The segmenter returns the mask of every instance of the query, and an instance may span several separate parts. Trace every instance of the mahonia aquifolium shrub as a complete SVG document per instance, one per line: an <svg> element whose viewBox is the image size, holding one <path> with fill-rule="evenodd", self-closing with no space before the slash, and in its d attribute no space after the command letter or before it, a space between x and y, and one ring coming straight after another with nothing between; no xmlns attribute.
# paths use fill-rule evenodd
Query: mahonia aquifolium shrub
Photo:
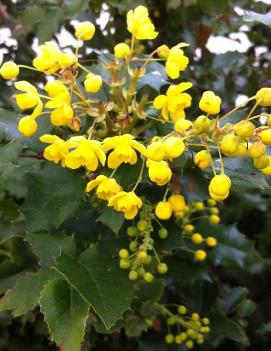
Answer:
<svg viewBox="0 0 271 351"><path fill-rule="evenodd" d="M40 139L45 145L43 156L46 160L72 170L84 167L86 178L86 194L94 193L116 211L122 212L126 220L133 221L126 231L130 241L129 246L119 251L119 268L127 270L130 281L143 280L149 284L158 276L167 273L168 267L163 261L163 255L155 249L154 229L157 224L160 228L157 235L165 241L170 234L163 223L171 219L179 226L183 244L193 260L200 262L206 260L208 249L216 248L217 242L214 236L205 237L196 231L197 218L207 218L214 225L220 222L218 203L230 196L231 180L224 170L223 157L251 158L256 169L266 175L271 175L271 156L267 155L266 146L271 144L271 118L267 113L253 114L257 106L271 106L271 88L262 88L252 97L226 114L220 115L221 99L212 91L205 91L198 101L193 101L199 107L196 119L192 121L186 118L187 110L193 103L189 91L193 87L191 82L172 83L165 93L151 101L144 95L139 99L137 93L137 81L144 76L149 63L157 61L164 63L168 77L173 80L178 79L190 62L185 54L186 42L172 47L163 44L148 55L141 55L139 41L155 39L158 35L145 7L141 6L127 13L127 28L131 35L131 41L117 44L114 49L114 57L102 66L110 77L110 83L89 67L85 67L79 60L79 49L81 41L91 40L95 33L95 26L88 21L77 24L75 35L79 43L74 53L64 53L51 41L40 46L40 53L33 61L33 68L9 61L3 64L0 70L1 77L8 80L16 78L22 69L30 69L38 71L50 78L42 89L26 81L19 80L14 83L16 91L15 99L18 106L25 114L19 121L18 130L25 137L30 137L38 131L40 119L49 118L56 131L60 127L65 129L69 137L63 138L61 133L41 135ZM183 344L189 349L204 342L204 335L210 332L209 319L193 312L189 313L184 305L168 306L156 303L157 314L164 316L169 327L164 341L169 344ZM210 200L187 203L183 195L174 188L172 164L192 147L199 149L194 156L194 164L201 169L212 168L213 176L209 185ZM165 187L165 193L158 203L153 204L136 194L145 170L154 187ZM114 176L122 164L137 165L141 165L137 180L131 189L126 189L118 183ZM221 123L231 114L252 101L253 106L245 118L237 123ZM171 131L166 135L152 135L152 120L158 123L171 125ZM106 103L95 96L102 88L109 85L110 97ZM262 116L267 116L267 126L256 127L253 122ZM87 116L90 124L86 134L82 134L82 116ZM150 105L157 111L157 118L145 112ZM215 167L214 157L219 158L220 168ZM154 320L147 319L146 323L150 328ZM83 74L83 85L78 81Z"/></svg>

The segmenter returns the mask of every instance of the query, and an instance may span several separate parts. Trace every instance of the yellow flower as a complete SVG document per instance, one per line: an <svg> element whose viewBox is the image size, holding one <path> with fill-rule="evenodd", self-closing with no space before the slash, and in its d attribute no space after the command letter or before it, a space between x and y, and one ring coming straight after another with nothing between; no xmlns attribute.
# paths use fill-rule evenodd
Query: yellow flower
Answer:
<svg viewBox="0 0 271 351"><path fill-rule="evenodd" d="M97 178L88 182L86 189L86 192L90 192L92 190L96 187L97 187L97 191L96 191L98 198L109 201L110 198L122 190L121 186L117 183L115 179L111 178L109 178L103 175L99 175Z"/></svg>
<svg viewBox="0 0 271 351"><path fill-rule="evenodd" d="M84 85L87 92L91 93L95 93L99 91L102 85L102 78L100 75L96 75L92 73L88 73L84 82Z"/></svg>
<svg viewBox="0 0 271 351"><path fill-rule="evenodd" d="M262 106L270 106L271 104L271 88L265 87L263 88L262 88L258 91L257 92L255 98L259 105Z"/></svg>
<svg viewBox="0 0 271 351"><path fill-rule="evenodd" d="M57 46L52 42L47 42L39 47L41 54L33 60L33 66L39 70L47 74L52 74L61 69L70 67L76 62L76 58L74 54L65 53L61 52Z"/></svg>
<svg viewBox="0 0 271 351"><path fill-rule="evenodd" d="M155 141L148 145L146 152L146 155L150 160L155 161L161 161L165 158L166 154L165 152L163 143L160 141Z"/></svg>
<svg viewBox="0 0 271 351"><path fill-rule="evenodd" d="M177 131L181 132L186 130L192 127L193 123L189 120L185 119L180 119L176 121L174 125L174 130Z"/></svg>
<svg viewBox="0 0 271 351"><path fill-rule="evenodd" d="M260 172L266 175L270 176L271 174L271 156L268 156L269 160L268 166L264 168L260 169Z"/></svg>
<svg viewBox="0 0 271 351"><path fill-rule="evenodd" d="M135 39L141 40L148 39L155 39L159 33L155 31L155 28L149 17L149 13L147 8L143 6L138 6L134 10L130 10L127 14L127 27L128 31L134 35Z"/></svg>
<svg viewBox="0 0 271 351"><path fill-rule="evenodd" d="M54 109L50 115L51 123L56 126L63 126L67 125L74 115L74 112L71 106L71 97L67 88L60 80L56 80L47 83L44 88L52 99L45 104L45 108L46 107L50 109Z"/></svg>
<svg viewBox="0 0 271 351"><path fill-rule="evenodd" d="M185 145L181 138L172 136L173 137L168 137L167 139L163 141L164 147L164 149L168 158L176 158L180 156L184 153L185 149Z"/></svg>
<svg viewBox="0 0 271 351"><path fill-rule="evenodd" d="M17 64L11 61L8 61L3 64L0 69L0 74L3 78L7 80L12 79L17 77L19 73L19 68Z"/></svg>
<svg viewBox="0 0 271 351"><path fill-rule="evenodd" d="M138 209L142 207L142 202L140 198L133 192L128 192L122 191L111 197L108 203L108 206L113 206L116 211L120 211L124 213L125 218L130 220L134 218L137 214L138 213Z"/></svg>
<svg viewBox="0 0 271 351"><path fill-rule="evenodd" d="M110 153L108 159L108 168L115 168L119 167L123 163L128 163L134 165L137 161L137 155L135 149L143 155L147 154L144 146L135 140L133 136L129 134L124 135L120 136L109 137L104 140L103 145L103 151L106 152L113 149Z"/></svg>
<svg viewBox="0 0 271 351"><path fill-rule="evenodd" d="M147 163L147 167L149 168L149 174L150 180L156 183L157 185L162 186L166 184L170 181L172 174L171 170L168 165L169 164L165 161L153 161L149 160Z"/></svg>
<svg viewBox="0 0 271 351"><path fill-rule="evenodd" d="M160 201L156 206L155 210L155 214L159 219L164 220L168 220L172 215L173 207L172 209L172 204L166 201Z"/></svg>
<svg viewBox="0 0 271 351"><path fill-rule="evenodd" d="M86 41L87 40L91 40L95 33L95 27L92 23L88 21L84 21L84 22L79 23L76 27L75 35L78 39Z"/></svg>
<svg viewBox="0 0 271 351"><path fill-rule="evenodd" d="M211 157L210 153L205 150L201 150L195 154L195 160L194 158L195 163L199 168L204 169L209 167L211 163L212 158Z"/></svg>
<svg viewBox="0 0 271 351"><path fill-rule="evenodd" d="M213 200L220 201L221 201L227 198L229 194L229 191L231 187L231 182L230 178L226 175L225 174L221 174L213 177L209 185L209 192L210 196Z"/></svg>
<svg viewBox="0 0 271 351"><path fill-rule="evenodd" d="M168 202L172 205L172 209L174 213L176 213L180 212L184 210L186 205L185 200L183 196L179 194L174 194L169 197Z"/></svg>
<svg viewBox="0 0 271 351"><path fill-rule="evenodd" d="M114 48L114 53L115 57L119 58L120 59L124 59L128 57L131 53L131 49L130 48L127 44L123 43L118 43Z"/></svg>
<svg viewBox="0 0 271 351"><path fill-rule="evenodd" d="M16 100L17 104L22 110L29 109L34 107L38 104L40 100L39 95L36 88L33 85L26 81L17 81L19 82L15 82L15 88L19 90L24 92L24 93L16 95Z"/></svg>
<svg viewBox="0 0 271 351"><path fill-rule="evenodd" d="M157 53L159 57L164 59L168 58L170 50L168 46L166 45L161 45L161 46L157 48Z"/></svg>
<svg viewBox="0 0 271 351"><path fill-rule="evenodd" d="M209 91L205 91L203 94L199 103L199 108L203 111L211 115L214 115L219 113L220 112L221 98L218 96L213 93L215 92Z"/></svg>
<svg viewBox="0 0 271 351"><path fill-rule="evenodd" d="M36 119L31 116L26 116L22 118L21 118L18 125L18 129L21 134L25 137L29 137L33 135L37 130L38 126L35 120Z"/></svg>
<svg viewBox="0 0 271 351"><path fill-rule="evenodd" d="M43 154L44 158L57 164L58 163L63 160L68 153L69 147L67 143L56 135L52 135L46 134L40 137L40 141L51 145L47 146L45 149Z"/></svg>
<svg viewBox="0 0 271 351"><path fill-rule="evenodd" d="M170 116L172 120L175 121L185 117L184 109L190 107L192 99L190 95L183 92L192 87L192 83L188 82L184 82L177 85L173 85L169 87L165 95L160 95L155 98L153 105L156 109L162 109L162 117L166 120L168 120Z"/></svg>
<svg viewBox="0 0 271 351"><path fill-rule="evenodd" d="M77 136L79 137L74 137L70 138L67 142L69 146L69 149L73 149L66 156L63 160L62 165L72 169L76 169L82 167L80 166L85 166L89 171L94 171L99 167L99 162L104 166L106 159L105 153L102 150L101 145L98 141L94 140L89 140L81 136Z"/></svg>
<svg viewBox="0 0 271 351"><path fill-rule="evenodd" d="M189 59L185 56L183 51L180 47L184 47L189 45L185 43L180 43L169 50L169 51L166 63L166 72L168 76L172 79L176 79L180 77L180 72L184 71L189 63Z"/></svg>

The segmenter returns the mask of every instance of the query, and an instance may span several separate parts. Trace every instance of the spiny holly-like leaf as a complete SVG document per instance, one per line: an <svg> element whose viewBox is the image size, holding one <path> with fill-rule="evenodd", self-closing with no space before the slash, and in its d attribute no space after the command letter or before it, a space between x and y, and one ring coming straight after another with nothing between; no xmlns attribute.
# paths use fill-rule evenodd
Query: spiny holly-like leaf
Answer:
<svg viewBox="0 0 271 351"><path fill-rule="evenodd" d="M93 246L84 251L76 262L63 253L55 259L57 263L55 267L92 307L102 320L108 330L116 321L121 318L123 313L129 309L131 299L133 295L133 289L127 278L126 272L121 271L111 257L95 246Z"/></svg>
<svg viewBox="0 0 271 351"><path fill-rule="evenodd" d="M76 249L74 240L72 236L61 234L38 233L40 234L29 234L25 237L30 243L32 247L34 252L38 257L42 266L49 266L55 264L55 258L62 252L66 253L69 257L74 257L76 253Z"/></svg>
<svg viewBox="0 0 271 351"><path fill-rule="evenodd" d="M52 339L56 342L62 351L79 351L84 336L87 317L88 317L89 305L74 288L69 285L65 280L57 279L48 282L42 291L40 301L41 310L45 317L46 322L50 331Z"/></svg>
<svg viewBox="0 0 271 351"><path fill-rule="evenodd" d="M36 306L42 290L45 285L50 279L54 279L59 274L55 271L50 269L46 269L40 271L36 273L27 273L19 279L15 286L5 294L3 298L0 301L0 311L8 310L12 310L15 317L22 315L31 310Z"/></svg>
<svg viewBox="0 0 271 351"><path fill-rule="evenodd" d="M211 316L210 319L212 321L211 336L214 338L226 337L227 338L243 344L245 345L249 345L249 341L247 336L241 326L235 322L229 319L222 315L216 314L218 315Z"/></svg>
<svg viewBox="0 0 271 351"><path fill-rule="evenodd" d="M40 171L34 172L29 176L28 183L28 193L23 207L23 211L26 217L27 226L30 232L34 232L48 230L53 227L58 227L66 219L75 214L83 200L84 194L84 183L80 173L61 168L59 166L46 163Z"/></svg>
<svg viewBox="0 0 271 351"><path fill-rule="evenodd" d="M101 215L98 217L97 221L100 222L101 222L110 228L113 232L117 234L121 228L124 222L124 217L122 213L118 212L113 209L109 207L105 207Z"/></svg>

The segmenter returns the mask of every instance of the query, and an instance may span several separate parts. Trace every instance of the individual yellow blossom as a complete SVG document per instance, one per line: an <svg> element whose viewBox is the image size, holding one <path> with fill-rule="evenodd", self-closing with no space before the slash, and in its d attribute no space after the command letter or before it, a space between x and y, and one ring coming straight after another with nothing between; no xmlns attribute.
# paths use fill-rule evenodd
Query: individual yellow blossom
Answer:
<svg viewBox="0 0 271 351"><path fill-rule="evenodd" d="M70 149L73 149L66 156L63 160L62 165L69 168L74 169L80 168L81 166L85 166L89 171L94 171L99 167L99 162L104 166L106 159L105 153L103 151L100 142L93 140L89 140L81 136L76 137L72 137L67 141Z"/></svg>
<svg viewBox="0 0 271 351"><path fill-rule="evenodd" d="M194 158L195 163L199 168L204 169L209 167L211 163L212 158L211 157L210 153L205 150L201 150L195 154L195 160Z"/></svg>
<svg viewBox="0 0 271 351"><path fill-rule="evenodd" d="M74 112L71 106L71 97L69 92L66 86L58 80L48 82L45 86L45 90L52 99L45 104L45 108L46 107L53 110L50 116L51 123L56 126L63 126L67 125L74 115Z"/></svg>
<svg viewBox="0 0 271 351"><path fill-rule="evenodd" d="M271 145L271 128L267 128L269 129L265 129L259 133L259 135L263 143L263 144L267 145Z"/></svg>
<svg viewBox="0 0 271 351"><path fill-rule="evenodd" d="M127 14L127 28L129 32L133 34L133 35L137 40L153 39L157 38L158 32L155 31L155 28L149 17L149 13L147 8L143 6L139 6L134 9L135 10L130 10Z"/></svg>
<svg viewBox="0 0 271 351"><path fill-rule="evenodd" d="M156 183L157 185L162 186L166 184L170 181L172 174L172 172L168 165L169 164L165 161L152 161L150 159L148 163L147 161L147 166L149 169L149 174L150 180Z"/></svg>
<svg viewBox="0 0 271 351"><path fill-rule="evenodd" d="M231 182L230 178L226 175L225 174L221 174L213 177L209 185L209 192L210 196L213 200L220 201L221 201L227 198L229 194L229 191L231 187Z"/></svg>
<svg viewBox="0 0 271 351"><path fill-rule="evenodd" d="M142 201L133 191L129 192L121 191L112 197L111 197L108 203L108 206L113 206L116 211L119 211L124 213L125 218L130 220L134 218L137 214L142 205Z"/></svg>
<svg viewBox="0 0 271 351"><path fill-rule="evenodd" d="M189 45L185 43L180 43L169 50L169 51L166 63L166 72L168 76L172 79L176 79L180 77L180 72L184 71L189 63L189 59L185 56L183 51L180 47L184 47Z"/></svg>
<svg viewBox="0 0 271 351"><path fill-rule="evenodd" d="M95 26L89 21L85 21L83 22L79 22L81 23L77 24L75 34L76 38L86 41L87 40L91 40L95 33Z"/></svg>
<svg viewBox="0 0 271 351"><path fill-rule="evenodd" d="M56 163L56 164L63 160L68 153L69 149L69 145L63 140L57 136L55 135L46 134L40 137L40 141L51 145L47 146L44 151L43 154L44 158L48 160L49 161Z"/></svg>
<svg viewBox="0 0 271 351"><path fill-rule="evenodd" d="M172 205L172 209L174 213L177 213L183 211L185 208L186 204L185 200L183 196L179 194L174 194L169 197L168 202Z"/></svg>
<svg viewBox="0 0 271 351"><path fill-rule="evenodd" d="M219 113L220 111L221 99L219 96L215 95L213 91L205 91L203 94L199 103L199 107L202 111L208 113L206 114L214 115Z"/></svg>
<svg viewBox="0 0 271 351"><path fill-rule="evenodd" d="M185 119L180 119L176 121L174 125L174 129L175 131L182 132L192 127L193 125L192 121L188 120L184 118Z"/></svg>
<svg viewBox="0 0 271 351"><path fill-rule="evenodd" d="M122 190L121 186L117 183L115 179L111 178L109 178L103 175L99 175L96 179L92 180L87 184L86 188L86 192L90 192L92 190L96 187L97 187L97 191L96 191L98 198L109 201L110 198Z"/></svg>
<svg viewBox="0 0 271 351"><path fill-rule="evenodd" d="M137 161L137 155L136 151L140 152L142 155L146 155L146 150L144 146L135 140L133 136L129 134L123 134L125 135L110 137L106 138L103 142L103 151L106 152L112 150L108 157L108 168L115 168L119 167L123 163L128 163L134 165Z"/></svg>
<svg viewBox="0 0 271 351"><path fill-rule="evenodd" d="M168 46L166 45L161 45L161 46L157 48L157 53L160 58L164 59L168 58L168 57L170 50Z"/></svg>
<svg viewBox="0 0 271 351"><path fill-rule="evenodd" d="M115 57L119 58L120 59L124 59L128 57L131 53L131 49L130 48L126 43L118 43L114 48L114 53Z"/></svg>
<svg viewBox="0 0 271 351"><path fill-rule="evenodd" d="M38 105L40 98L37 90L33 85L26 81L19 81L14 83L17 90L24 92L24 93L16 95L16 102L19 107L23 110L32 108Z"/></svg>
<svg viewBox="0 0 271 351"><path fill-rule="evenodd" d="M176 158L180 156L184 153L185 149L185 145L181 138L173 136L172 136L170 137L169 137L163 141L164 149L167 157L170 158Z"/></svg>
<svg viewBox="0 0 271 351"><path fill-rule="evenodd" d="M96 75L92 73L88 73L84 82L84 85L87 92L92 93L97 93L100 89L102 85L102 78L100 75Z"/></svg>
<svg viewBox="0 0 271 351"><path fill-rule="evenodd" d="M25 137L29 137L36 133L38 127L37 123L33 117L31 116L26 116L22 118L21 118L18 125L18 129L21 134Z"/></svg>
<svg viewBox="0 0 271 351"><path fill-rule="evenodd" d="M155 98L153 105L156 109L162 109L162 115L163 119L168 120L170 116L172 120L175 121L185 117L185 109L191 106L192 99L190 95L183 92L192 87L192 83L188 82L184 82L177 85L173 85L169 87L165 95L160 95Z"/></svg>
<svg viewBox="0 0 271 351"><path fill-rule="evenodd" d="M264 87L257 91L255 98L258 105L263 106L270 106L271 104L271 88L267 87Z"/></svg>
<svg viewBox="0 0 271 351"><path fill-rule="evenodd" d="M146 155L150 160L155 161L162 161L165 157L166 155L163 143L160 141L155 141L148 145L147 149L146 150Z"/></svg>
<svg viewBox="0 0 271 351"><path fill-rule="evenodd" d="M19 73L19 68L17 64L12 61L8 61L3 64L0 69L0 74L3 78L7 80L12 79L17 77Z"/></svg>
<svg viewBox="0 0 271 351"><path fill-rule="evenodd" d="M172 204L166 201L160 201L156 206L155 210L155 214L159 219L164 220L168 220L172 215L172 210L173 212L172 205Z"/></svg>
<svg viewBox="0 0 271 351"><path fill-rule="evenodd" d="M33 66L39 70L47 74L52 74L61 69L67 68L71 66L76 62L76 58L74 54L66 53L61 52L55 43L51 42L47 42L39 47L41 54L35 58L34 58L33 62Z"/></svg>
<svg viewBox="0 0 271 351"><path fill-rule="evenodd" d="M266 175L270 176L271 174L271 156L268 156L269 162L267 167L260 169L260 172Z"/></svg>

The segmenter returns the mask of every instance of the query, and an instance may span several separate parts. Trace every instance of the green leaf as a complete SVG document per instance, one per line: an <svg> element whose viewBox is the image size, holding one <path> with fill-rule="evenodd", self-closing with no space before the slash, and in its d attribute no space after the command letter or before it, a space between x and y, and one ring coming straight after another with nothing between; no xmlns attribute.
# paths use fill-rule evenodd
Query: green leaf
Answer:
<svg viewBox="0 0 271 351"><path fill-rule="evenodd" d="M25 237L30 243L33 249L33 252L38 256L40 260L40 264L43 266L49 266L55 264L55 258L63 252L72 258L74 258L76 253L76 249L74 240L72 236L61 234L38 233L40 234L29 234Z"/></svg>
<svg viewBox="0 0 271 351"><path fill-rule="evenodd" d="M243 16L244 21L260 22L261 23L268 26L271 26L271 11L265 14L258 13L253 11L246 11Z"/></svg>
<svg viewBox="0 0 271 351"><path fill-rule="evenodd" d="M26 217L27 227L30 232L34 232L48 230L55 227L59 227L67 218L76 214L76 212L79 208L84 197L84 183L79 172L64 169L57 165L52 165L48 161L41 170L32 173L28 179L28 193L22 209Z"/></svg>
<svg viewBox="0 0 271 351"><path fill-rule="evenodd" d="M102 214L98 217L97 221L100 222L101 222L107 226L116 234L119 232L124 222L124 217L122 213L118 212L113 209L109 207L107 207L103 209Z"/></svg>
<svg viewBox="0 0 271 351"><path fill-rule="evenodd" d="M219 310L224 313L226 314L230 313L232 309L236 307L248 294L249 290L247 288L243 287L235 287L223 295L218 301Z"/></svg>
<svg viewBox="0 0 271 351"><path fill-rule="evenodd" d="M0 301L0 311L8 310L12 310L14 317L20 316L33 309L37 304L42 290L45 285L50 279L54 279L58 275L56 271L50 269L46 269L40 271L36 273L27 273L21 277L13 288L13 289L8 291Z"/></svg>
<svg viewBox="0 0 271 351"><path fill-rule="evenodd" d="M5 137L8 139L18 138L20 135L18 131L17 124L18 126L18 114L14 112L6 110L1 109L0 112L0 127L1 133L4 133Z"/></svg>
<svg viewBox="0 0 271 351"><path fill-rule="evenodd" d="M61 8L57 8L53 7L55 8L48 8L44 15L40 20L37 26L37 30L36 34L39 39L40 43L43 43L53 38L53 36L57 33L59 28L62 15L62 10Z"/></svg>
<svg viewBox="0 0 271 351"><path fill-rule="evenodd" d="M245 345L249 345L249 341L247 336L241 326L239 325L235 322L227 318L222 315L217 314L210 317L211 322L212 326L210 336L216 339L222 337L230 339Z"/></svg>
<svg viewBox="0 0 271 351"><path fill-rule="evenodd" d="M68 284L65 280L55 280L49 281L42 291L40 300L41 310L45 317L46 322L50 331L52 338L58 345L62 351L80 351L80 346L84 337L86 321L88 316L89 305L80 295L77 291L70 286Z"/></svg>
<svg viewBox="0 0 271 351"><path fill-rule="evenodd" d="M63 16L69 18L74 18L78 16L78 15L82 13L87 9L88 9L88 2L84 0L66 0L64 8L62 9L63 13Z"/></svg>
<svg viewBox="0 0 271 351"><path fill-rule="evenodd" d="M161 64L157 62L153 62L148 65L146 72L143 77L138 80L137 87L138 90L142 89L143 87L147 85L159 92L160 88L164 85L168 84L167 76L165 72L165 67Z"/></svg>
<svg viewBox="0 0 271 351"><path fill-rule="evenodd" d="M124 312L129 309L131 299L133 295L133 289L127 277L127 273L120 270L111 257L105 254L97 246L93 246L84 251L76 262L63 253L55 259L57 263L55 267L92 307L102 320L108 330L114 325L118 319L121 319Z"/></svg>

